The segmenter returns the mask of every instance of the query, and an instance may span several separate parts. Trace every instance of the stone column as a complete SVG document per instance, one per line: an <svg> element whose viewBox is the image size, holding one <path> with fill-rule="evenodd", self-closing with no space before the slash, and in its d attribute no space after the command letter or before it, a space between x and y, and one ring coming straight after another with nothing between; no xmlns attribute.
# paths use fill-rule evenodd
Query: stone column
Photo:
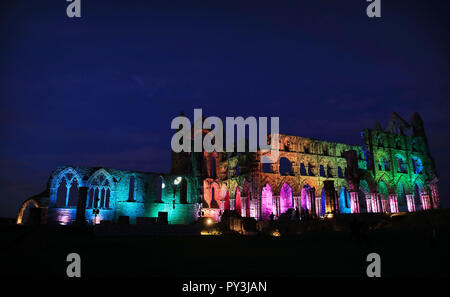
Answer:
<svg viewBox="0 0 450 297"><path fill-rule="evenodd" d="M379 203L380 205L378 193L370 193L371 201L371 205L372 203L371 209L373 213L377 213L380 212L380 208L381 210Z"/></svg>
<svg viewBox="0 0 450 297"><path fill-rule="evenodd" d="M104 208L104 199L106 198L103 198L103 190L101 187L99 190L99 208L102 208L100 209ZM106 197L106 193L105 191L105 195Z"/></svg>
<svg viewBox="0 0 450 297"><path fill-rule="evenodd" d="M365 197L366 198L366 202L367 212L370 213L372 212L371 201L370 196L371 198L370 194L366 194Z"/></svg>
<svg viewBox="0 0 450 297"><path fill-rule="evenodd" d="M415 204L413 195L406 195L408 210L408 212L415 212Z"/></svg>
<svg viewBox="0 0 450 297"><path fill-rule="evenodd" d="M88 187L79 187L78 192L78 200L76 212L76 224L80 225L84 225L86 222L85 212L86 208L86 204L88 192Z"/></svg>
<svg viewBox="0 0 450 297"><path fill-rule="evenodd" d="M389 195L390 209L391 213L397 213L398 211L398 202L397 195L395 194L391 194Z"/></svg>
<svg viewBox="0 0 450 297"><path fill-rule="evenodd" d="M340 213L339 196L339 194L336 190L335 193L334 197L335 201L335 213L338 214Z"/></svg>
<svg viewBox="0 0 450 297"><path fill-rule="evenodd" d="M279 217L280 213L280 204L279 206L280 200L280 196L272 196L273 200L273 214L277 217Z"/></svg>
<svg viewBox="0 0 450 297"><path fill-rule="evenodd" d="M66 185L66 196L65 207L68 207L69 199L69 197L71 185Z"/></svg>
<svg viewBox="0 0 450 297"><path fill-rule="evenodd" d="M235 210L235 199L230 198L230 210Z"/></svg>
<svg viewBox="0 0 450 297"><path fill-rule="evenodd" d="M294 201L294 209L297 208L299 209L299 212L301 208L300 201L301 198L297 196L295 196L293 197Z"/></svg>
<svg viewBox="0 0 450 297"><path fill-rule="evenodd" d="M99 209L102 208L102 189L103 188L99 187L98 198L98 207Z"/></svg>
<svg viewBox="0 0 450 297"><path fill-rule="evenodd" d="M292 173L293 174L295 175L300 174L300 166L298 165L292 165L291 169Z"/></svg>
<svg viewBox="0 0 450 297"><path fill-rule="evenodd" d="M440 208L440 199L438 190L437 185L436 183L430 185L432 201L432 206L435 210L436 209Z"/></svg>
<svg viewBox="0 0 450 297"><path fill-rule="evenodd" d="M211 175L211 157L209 154L206 158L206 164L207 176L211 178L215 178L212 176Z"/></svg>
<svg viewBox="0 0 450 297"><path fill-rule="evenodd" d="M359 205L358 192L350 192L351 208L351 213L358 213L360 212Z"/></svg>
<svg viewBox="0 0 450 297"><path fill-rule="evenodd" d="M427 210L431 209L430 200L428 193L424 192L423 192L419 195L421 195L421 198L423 210Z"/></svg>

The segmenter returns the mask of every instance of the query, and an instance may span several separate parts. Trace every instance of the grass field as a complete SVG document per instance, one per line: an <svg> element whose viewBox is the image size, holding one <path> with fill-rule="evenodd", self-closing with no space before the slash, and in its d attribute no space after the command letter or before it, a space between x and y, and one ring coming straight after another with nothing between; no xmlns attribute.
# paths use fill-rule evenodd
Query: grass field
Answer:
<svg viewBox="0 0 450 297"><path fill-rule="evenodd" d="M174 235L162 236L140 235L125 236L101 235L89 228L81 228L58 226L2 226L0 239L1 251L1 274L11 276L65 276L67 264L66 255L73 252L80 254L82 263L82 275L86 277L107 276L167 276L212 277L315 276L366 276L367 254L374 252L380 254L382 276L449 276L450 258L450 231L447 211L444 216L440 215L433 223L423 223L419 216L401 220L393 220L383 228L367 230L367 240L358 240L351 231L314 230L298 235L289 235L276 237L259 235L252 236L234 235L211 236L191 235Z"/></svg>

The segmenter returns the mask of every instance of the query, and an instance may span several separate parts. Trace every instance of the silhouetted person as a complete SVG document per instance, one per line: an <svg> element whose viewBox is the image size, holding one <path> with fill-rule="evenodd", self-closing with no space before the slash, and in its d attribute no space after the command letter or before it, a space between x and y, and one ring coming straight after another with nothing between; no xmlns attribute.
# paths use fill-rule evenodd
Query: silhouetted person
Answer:
<svg viewBox="0 0 450 297"><path fill-rule="evenodd" d="M272 212L270 216L270 221L274 221L274 215Z"/></svg>
<svg viewBox="0 0 450 297"><path fill-rule="evenodd" d="M295 217L298 221L300 217L300 213L298 207L296 207L295 210Z"/></svg>

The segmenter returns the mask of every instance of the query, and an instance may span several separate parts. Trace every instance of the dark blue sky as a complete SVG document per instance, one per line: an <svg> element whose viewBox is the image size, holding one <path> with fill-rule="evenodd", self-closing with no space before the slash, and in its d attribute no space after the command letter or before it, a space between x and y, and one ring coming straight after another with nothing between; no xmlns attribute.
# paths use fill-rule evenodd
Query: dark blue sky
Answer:
<svg viewBox="0 0 450 297"><path fill-rule="evenodd" d="M431 149L441 180L440 188L443 199L448 204L450 169L449 147L450 44L449 1L382 1L382 19L369 19L364 12L368 2L362 0L284 0L122 1L82 0L82 19L69 19L65 13L67 2L63 0L41 1L15 1L1 1L0 18L0 216L14 216L22 200L43 190L49 175L56 166L69 164L149 171L170 171L170 122L182 109L190 116L194 107L203 108L204 114L220 116L280 116L281 133L359 144L359 131L380 121L384 126L393 110L408 120L414 111L418 111L424 119Z"/></svg>

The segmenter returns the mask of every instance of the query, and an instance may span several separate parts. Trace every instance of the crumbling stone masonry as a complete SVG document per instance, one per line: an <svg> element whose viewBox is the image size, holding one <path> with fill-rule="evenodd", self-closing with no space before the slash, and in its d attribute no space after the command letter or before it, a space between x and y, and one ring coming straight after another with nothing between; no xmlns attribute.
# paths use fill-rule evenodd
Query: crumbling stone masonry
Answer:
<svg viewBox="0 0 450 297"><path fill-rule="evenodd" d="M65 224L91 224L103 221L119 222L121 217L127 217L132 224L139 223L165 221L172 224L182 224L195 221L199 216L210 217L218 221L225 210L234 211L243 217L252 217L258 220L275 219L292 208L297 216L320 217L333 213L384 212L412 212L440 207L437 176L421 117L415 112L409 123L393 112L385 130L377 122L376 129L364 129L361 133L362 145L358 146L279 134L279 158L271 163L262 163L261 159L269 157L268 152L244 153L172 153L172 173L166 174L118 170L108 168L64 166L58 168L51 174L45 191L26 200L20 208L17 219L18 224L24 223L24 211L29 207L33 208L34 222ZM210 132L204 129L203 134Z"/></svg>

